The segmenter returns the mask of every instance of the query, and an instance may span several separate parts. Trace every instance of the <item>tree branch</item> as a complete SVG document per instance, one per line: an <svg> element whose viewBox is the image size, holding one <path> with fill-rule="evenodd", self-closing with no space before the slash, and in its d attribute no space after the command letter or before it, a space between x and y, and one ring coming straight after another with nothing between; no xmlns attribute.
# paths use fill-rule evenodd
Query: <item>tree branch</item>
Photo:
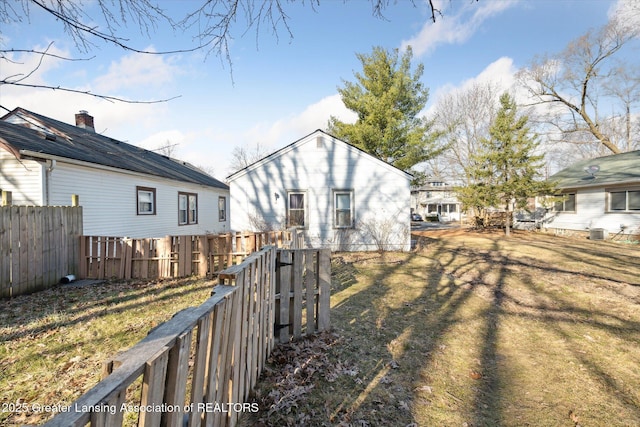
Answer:
<svg viewBox="0 0 640 427"><path fill-rule="evenodd" d="M182 97L180 95L169 98L157 100L145 101L128 100L128 99L94 93L90 91L79 90L57 86L21 83L13 81L8 81L4 80L0 80L0 85L6 84L10 84L15 86L32 88L56 90L61 91L91 96L113 102L121 102L131 104L154 104L167 102Z"/></svg>

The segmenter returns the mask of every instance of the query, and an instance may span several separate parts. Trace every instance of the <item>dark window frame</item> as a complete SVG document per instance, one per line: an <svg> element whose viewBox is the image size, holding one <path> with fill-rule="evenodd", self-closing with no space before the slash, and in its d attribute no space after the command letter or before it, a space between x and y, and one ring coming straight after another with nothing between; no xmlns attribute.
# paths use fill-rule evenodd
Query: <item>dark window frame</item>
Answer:
<svg viewBox="0 0 640 427"><path fill-rule="evenodd" d="M156 206L157 206L156 201L156 188L141 186L136 186L136 211L137 215L142 216L156 215L157 211ZM141 211L140 206L141 203L140 198L140 192L151 193L151 211Z"/></svg>
<svg viewBox="0 0 640 427"><path fill-rule="evenodd" d="M573 191L568 191L558 195L564 198L562 200L554 203L554 212L571 213L577 213L577 192ZM573 204L573 209L567 208L567 201L569 204Z"/></svg>
<svg viewBox="0 0 640 427"><path fill-rule="evenodd" d="M334 228L339 229L345 229L354 228L354 191L351 189L333 189L333 224ZM345 195L349 196L349 225L339 225L339 213L346 211L346 209L338 209L338 196Z"/></svg>
<svg viewBox="0 0 640 427"><path fill-rule="evenodd" d="M634 186L632 187L625 187L609 188L605 189L606 193L606 213L640 213L640 203L636 202L640 199L640 186ZM617 201L622 202L624 206L621 208L613 208L612 204L614 201L613 195L622 196L622 200ZM630 197L630 193L634 193L634 197Z"/></svg>
<svg viewBox="0 0 640 427"><path fill-rule="evenodd" d="M181 226L193 225L198 224L198 193L182 192L178 192L178 225ZM182 212L185 211L181 207L181 199L182 197L186 198L186 218L183 218ZM191 201L195 199L195 216L193 211L191 208Z"/></svg>
<svg viewBox="0 0 640 427"><path fill-rule="evenodd" d="M286 222L288 227L295 227L308 228L308 199L306 190L287 190ZM291 197L291 196L295 195L302 195L302 208L292 208ZM297 223L293 223L292 216L292 211L302 211L302 224Z"/></svg>
<svg viewBox="0 0 640 427"><path fill-rule="evenodd" d="M218 218L219 222L225 222L227 219L226 196L219 196L218 199Z"/></svg>

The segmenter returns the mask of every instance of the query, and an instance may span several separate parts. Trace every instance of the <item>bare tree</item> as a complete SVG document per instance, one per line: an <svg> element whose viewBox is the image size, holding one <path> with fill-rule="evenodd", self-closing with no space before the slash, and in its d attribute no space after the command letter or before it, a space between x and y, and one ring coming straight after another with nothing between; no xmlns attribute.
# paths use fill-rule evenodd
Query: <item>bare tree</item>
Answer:
<svg viewBox="0 0 640 427"><path fill-rule="evenodd" d="M489 128L498 108L498 99L500 95L500 90L497 84L491 82L475 83L469 87L454 91L439 99L435 107L435 124L443 133L447 149L435 159L428 162L432 174L451 181L461 181L465 184L470 184L468 175L466 171L470 163L471 156L477 151L481 140L489 135Z"/></svg>
<svg viewBox="0 0 640 427"><path fill-rule="evenodd" d="M612 129L608 132L618 141L616 145L626 151L631 151L640 147L640 117L634 117L634 108L640 104L640 66L632 67L623 65L616 67L613 71L611 79L605 83L604 88L607 93L615 98L622 109L621 114L613 114L607 125Z"/></svg>
<svg viewBox="0 0 640 427"><path fill-rule="evenodd" d="M546 105L550 107L549 113L551 129L549 135L555 134L559 136L559 140L585 144L594 142L605 147L611 153L618 153L622 150L616 143L604 124L611 117L603 114L604 105L611 102L611 97L617 94L610 89L615 77L621 67L626 68L629 64L614 61L618 52L640 35L640 26L631 25L620 17L614 17L610 22L598 31L590 31L572 42L559 54L535 59L528 68L521 70L518 75L520 81L533 97L535 105ZM633 21L637 21L637 16L631 15Z"/></svg>
<svg viewBox="0 0 640 427"><path fill-rule="evenodd" d="M34 55L39 58L38 65L17 75L0 75L0 85L10 85L57 90L79 93L112 101L140 102L57 86L29 83L29 78L41 65L44 60L54 57L67 60L89 60L93 57L79 58L62 58L51 53L49 49L43 50L3 46L3 26L13 24L27 25L34 10L44 11L59 25L63 26L65 32L74 42L78 51L85 55L104 44L117 46L127 51L150 55L162 55L200 50L224 59L231 68L230 45L238 25L242 35L255 30L256 44L264 26L277 38L282 31L291 39L293 35L289 25L290 18L287 12L296 0L201 0L197 2L180 3L191 7L182 17L171 16L153 0L96 0L95 14L89 16L87 5L82 1L56 0L0 0L0 62L14 62L13 54ZM119 35L123 29L139 28L142 34L149 36L158 31L186 32L192 36L194 43L179 50L161 51L149 51L136 46L136 40L128 39ZM397 2L389 0L370 0L373 17L384 19L385 10ZM441 13L430 0L431 18L434 22ZM320 0L302 0L313 9L320 7ZM165 102L166 99L149 102Z"/></svg>
<svg viewBox="0 0 640 427"><path fill-rule="evenodd" d="M233 147L231 162L228 167L229 173L235 172L248 166L269 154L269 148L262 143L256 142L254 143L250 143L240 146Z"/></svg>
<svg viewBox="0 0 640 427"><path fill-rule="evenodd" d="M173 143L169 140L166 140L166 142L157 148L151 151L155 151L167 157L173 157L175 153L176 149L179 144L180 143Z"/></svg>

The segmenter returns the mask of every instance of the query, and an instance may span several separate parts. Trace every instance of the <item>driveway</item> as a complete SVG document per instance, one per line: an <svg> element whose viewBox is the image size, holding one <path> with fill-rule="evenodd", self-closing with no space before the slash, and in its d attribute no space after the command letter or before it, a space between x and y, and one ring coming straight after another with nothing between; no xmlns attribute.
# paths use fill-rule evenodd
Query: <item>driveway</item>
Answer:
<svg viewBox="0 0 640 427"><path fill-rule="evenodd" d="M454 222L439 222L424 221L420 222L411 222L411 230L414 231L444 230L449 229L455 229L460 228L460 223L456 221Z"/></svg>

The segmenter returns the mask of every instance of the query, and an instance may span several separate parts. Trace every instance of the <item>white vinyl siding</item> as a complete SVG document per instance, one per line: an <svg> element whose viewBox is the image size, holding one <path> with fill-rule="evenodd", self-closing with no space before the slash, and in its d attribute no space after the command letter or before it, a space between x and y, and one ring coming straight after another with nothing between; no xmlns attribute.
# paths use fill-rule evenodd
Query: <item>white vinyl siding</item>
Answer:
<svg viewBox="0 0 640 427"><path fill-rule="evenodd" d="M341 141L321 133L313 133L277 153L230 177L232 230L280 229L290 224L289 195L293 190L304 190L305 232L308 246L337 248L348 246L341 244L349 240L349 250L375 250L375 243L362 224L385 224L391 237L390 249L408 250L410 245L410 176L399 170ZM352 228L336 227L335 196L339 189L349 189L358 200L352 200L351 213Z"/></svg>
<svg viewBox="0 0 640 427"><path fill-rule="evenodd" d="M219 233L229 232L229 221L219 222L216 213L218 205L218 197L227 195L229 191L198 185L166 180L137 174L128 174L69 164L58 161L56 167L51 174L51 205L70 205L72 194L78 194L83 211L84 234L91 235L126 236L134 238L151 237L162 237L168 235ZM210 212L209 216L204 214L198 219L198 223L180 226L176 218L178 210L178 195L181 192L198 195L197 205L200 212ZM137 215L136 199L134 195L137 187L156 188L156 216Z"/></svg>
<svg viewBox="0 0 640 427"><path fill-rule="evenodd" d="M22 160L18 161L12 154L0 148L0 189L6 191L11 191L12 195L12 203L15 205L42 205L46 203L43 184L45 171L42 163L31 160ZM70 204L71 200L69 199L66 204Z"/></svg>

